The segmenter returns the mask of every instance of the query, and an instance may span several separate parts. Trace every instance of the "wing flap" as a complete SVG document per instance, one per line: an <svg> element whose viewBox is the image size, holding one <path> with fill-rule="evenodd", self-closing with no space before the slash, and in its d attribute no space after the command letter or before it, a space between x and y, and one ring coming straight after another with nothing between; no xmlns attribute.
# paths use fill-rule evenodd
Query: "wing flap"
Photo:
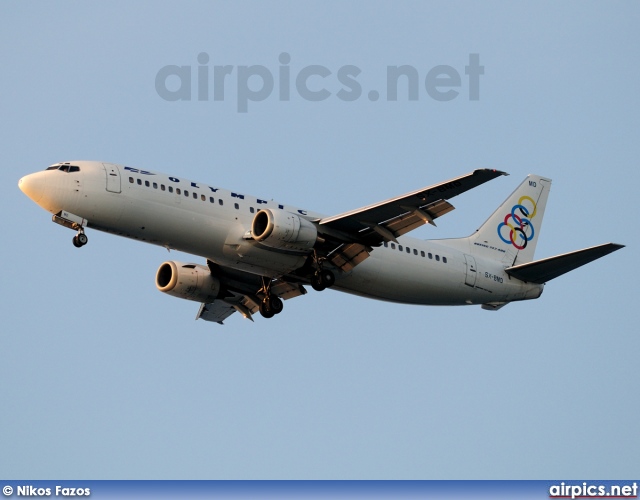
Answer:
<svg viewBox="0 0 640 500"><path fill-rule="evenodd" d="M360 263L369 257L372 248L358 243L343 244L327 257L335 266L346 272L351 270Z"/></svg>
<svg viewBox="0 0 640 500"><path fill-rule="evenodd" d="M307 293L306 289L304 288L302 284L297 283L293 283L282 280L278 280L273 283L271 289L271 293L279 297L283 300L287 300Z"/></svg>
<svg viewBox="0 0 640 500"><path fill-rule="evenodd" d="M233 314L236 310L232 305L221 300L217 300L212 303L207 304L203 303L200 308L195 320L200 319L207 321L215 322L222 325L224 320Z"/></svg>
<svg viewBox="0 0 640 500"><path fill-rule="evenodd" d="M515 266L505 269L505 271L508 275L526 282L542 284L584 265L620 249L625 246L613 243L608 243L580 250Z"/></svg>
<svg viewBox="0 0 640 500"><path fill-rule="evenodd" d="M445 200L439 200L423 208L417 208L403 207L409 209L406 213L382 224L381 225L393 233L397 237L409 232L414 229L427 223L429 223L435 226L434 219L435 219L455 209L450 203Z"/></svg>

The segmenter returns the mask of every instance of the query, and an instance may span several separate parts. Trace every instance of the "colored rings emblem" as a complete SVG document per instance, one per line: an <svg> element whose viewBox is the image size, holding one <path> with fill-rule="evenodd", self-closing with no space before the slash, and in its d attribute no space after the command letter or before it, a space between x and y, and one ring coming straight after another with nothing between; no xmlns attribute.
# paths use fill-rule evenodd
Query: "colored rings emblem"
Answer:
<svg viewBox="0 0 640 500"><path fill-rule="evenodd" d="M535 217L537 209L536 204L532 198L528 196L522 196L512 208L511 212L506 215L503 222L498 225L497 229L500 239L505 243L513 245L516 249L521 250L526 248L528 242L533 239L535 232L531 220Z"/></svg>

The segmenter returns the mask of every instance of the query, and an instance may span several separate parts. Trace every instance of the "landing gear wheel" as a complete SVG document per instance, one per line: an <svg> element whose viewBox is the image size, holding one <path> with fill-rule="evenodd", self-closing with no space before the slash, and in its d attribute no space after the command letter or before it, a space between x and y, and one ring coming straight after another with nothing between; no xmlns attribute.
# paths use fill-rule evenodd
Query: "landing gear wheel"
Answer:
<svg viewBox="0 0 640 500"><path fill-rule="evenodd" d="M88 243L88 238L82 231L74 236L73 241L72 239L73 244L76 248L80 248Z"/></svg>
<svg viewBox="0 0 640 500"><path fill-rule="evenodd" d="M267 297L260 303L259 310L261 315L266 318L272 318L276 313L272 310L271 305L271 304L268 297Z"/></svg>
<svg viewBox="0 0 640 500"><path fill-rule="evenodd" d="M269 297L269 307L271 311L275 314L279 314L283 309L283 301L278 297L274 295L273 295Z"/></svg>
<svg viewBox="0 0 640 500"><path fill-rule="evenodd" d="M77 238L78 243L82 246L86 245L88 242L88 238L85 233L79 233L76 238Z"/></svg>
<svg viewBox="0 0 640 500"><path fill-rule="evenodd" d="M321 291L325 290L326 286L321 282L318 272L311 277L311 285L313 289L317 291Z"/></svg>
<svg viewBox="0 0 640 500"><path fill-rule="evenodd" d="M311 286L317 291L322 291L331 286L335 283L335 276L332 271L328 270L320 270L315 273L311 278Z"/></svg>
<svg viewBox="0 0 640 500"><path fill-rule="evenodd" d="M323 270L319 272L320 280L324 285L327 288L331 287L335 282L335 276L333 272L329 270Z"/></svg>

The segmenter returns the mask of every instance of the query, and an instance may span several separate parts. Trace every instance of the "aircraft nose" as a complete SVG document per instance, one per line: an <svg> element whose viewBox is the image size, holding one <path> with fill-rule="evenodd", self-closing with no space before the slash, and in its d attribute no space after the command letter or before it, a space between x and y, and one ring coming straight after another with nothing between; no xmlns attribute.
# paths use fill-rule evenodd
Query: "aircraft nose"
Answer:
<svg viewBox="0 0 640 500"><path fill-rule="evenodd" d="M22 192L35 202L38 203L44 192L44 187L40 177L37 173L35 174L30 174L25 176L20 179L18 185Z"/></svg>

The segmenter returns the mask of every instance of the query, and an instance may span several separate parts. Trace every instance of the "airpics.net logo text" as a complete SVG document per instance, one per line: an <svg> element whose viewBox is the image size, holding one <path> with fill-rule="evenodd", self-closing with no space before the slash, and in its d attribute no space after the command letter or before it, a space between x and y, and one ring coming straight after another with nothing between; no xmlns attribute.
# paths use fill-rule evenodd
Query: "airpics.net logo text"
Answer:
<svg viewBox="0 0 640 500"><path fill-rule="evenodd" d="M265 65L229 65L211 64L209 53L201 52L197 57L197 65L166 65L157 72L155 79L155 88L159 97L167 101L209 101L212 94L213 101L224 101L235 93L238 113L248 113L250 102L257 103L271 98L283 102L297 98L312 102L326 101L333 98L345 102L354 102L364 97L365 91L361 82L364 78L362 69L355 65L344 65L333 71L325 66L316 64L307 65L295 64L288 52L282 52L278 57L278 67L274 72ZM366 99L372 102L384 99L389 102L404 100L417 102L426 95L433 100L443 102L451 101L465 94L469 101L478 101L480 97L480 78L486 70L480 63L480 55L472 52L468 57L468 63L459 69L450 65L437 65L430 68L418 68L412 65L388 65L385 72L386 80L383 84L366 91ZM384 88L382 92L376 88Z"/></svg>
<svg viewBox="0 0 640 500"><path fill-rule="evenodd" d="M630 498L637 499L638 495L638 484L634 482L630 484L596 484L584 482L580 484L560 482L562 483L552 485L549 489L549 498L553 499L560 498L566 499L591 498L601 498L605 499L618 498Z"/></svg>

